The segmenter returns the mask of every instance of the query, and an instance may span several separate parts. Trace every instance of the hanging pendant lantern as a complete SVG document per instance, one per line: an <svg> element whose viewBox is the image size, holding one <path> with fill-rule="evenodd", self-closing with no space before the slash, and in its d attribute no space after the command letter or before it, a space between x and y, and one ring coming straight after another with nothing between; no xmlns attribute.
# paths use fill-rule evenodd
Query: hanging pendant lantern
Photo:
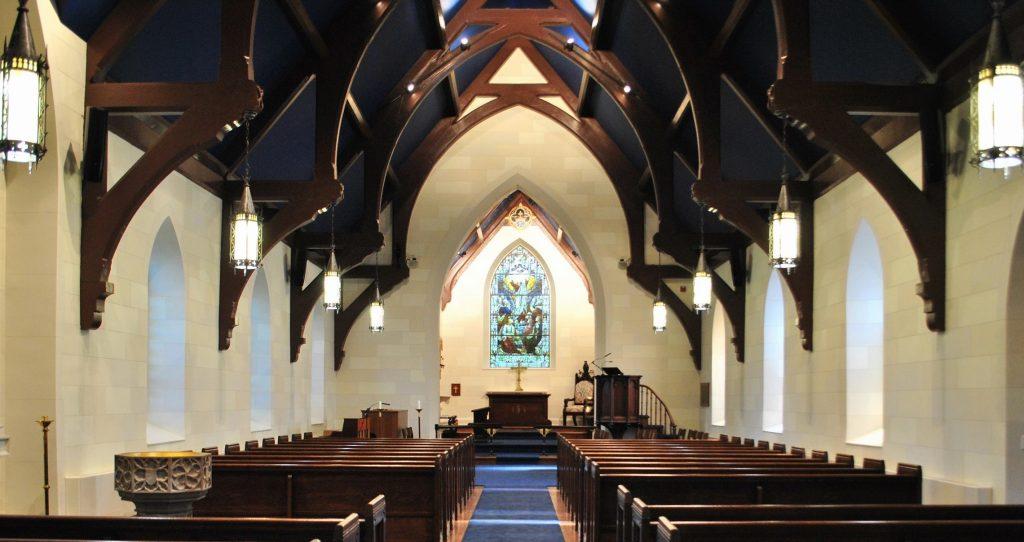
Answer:
<svg viewBox="0 0 1024 542"><path fill-rule="evenodd" d="M800 254L800 223L799 214L791 209L788 193L787 183L784 177L780 192L776 211L771 216L769 232L770 258L770 263L774 268L783 269L788 272L798 265Z"/></svg>
<svg viewBox="0 0 1024 542"><path fill-rule="evenodd" d="M334 248L332 245L326 269L324 270L323 289L323 306L325 310L332 311L337 311L342 310L342 286L341 273L336 261Z"/></svg>
<svg viewBox="0 0 1024 542"><path fill-rule="evenodd" d="M370 306L370 323L369 328L371 333L381 333L384 329L384 307L381 299L379 287L380 280L379 277L379 249L375 254L375 280L374 284L375 290L375 297Z"/></svg>
<svg viewBox="0 0 1024 542"><path fill-rule="evenodd" d="M1022 154L1024 150L1024 79L1020 66L1013 61L1003 30L1001 21L1002 1L995 1L993 5L993 20L983 63L978 72L972 95L972 109L974 136L976 150L970 161L979 167L987 169L1007 169L1021 166L1024 161Z"/></svg>
<svg viewBox="0 0 1024 542"><path fill-rule="evenodd" d="M27 0L19 0L18 15L9 41L5 43L3 54L0 58L0 125L0 159L5 163L10 162L27 163L30 169L45 155L45 136L46 86L48 79L48 67L45 57L36 53L28 18Z"/></svg>
<svg viewBox="0 0 1024 542"><path fill-rule="evenodd" d="M667 307L660 297L660 288L659 290L659 294L654 303L652 309L652 313L653 329L655 333L660 333L665 331L667 324Z"/></svg>
<svg viewBox="0 0 1024 542"><path fill-rule="evenodd" d="M377 290L375 299L371 302L370 309L370 323L369 328L372 333L379 333L384 331L384 307L380 295L379 290Z"/></svg>
<svg viewBox="0 0 1024 542"><path fill-rule="evenodd" d="M662 282L661 279L661 251L658 249L657 286L656 295L654 303L652 307L652 319L653 329L655 333L660 333L665 331L667 324L667 308L661 297Z"/></svg>
<svg viewBox="0 0 1024 542"><path fill-rule="evenodd" d="M245 184L239 209L234 215L231 221L231 228L230 247L231 261L235 269L249 271L257 269L261 260L262 240L262 217L257 214L249 186Z"/></svg>
<svg viewBox="0 0 1024 542"><path fill-rule="evenodd" d="M705 253L702 248L700 253L696 270L693 277L693 309L699 313L707 310L711 307L712 289L712 278L706 263Z"/></svg>

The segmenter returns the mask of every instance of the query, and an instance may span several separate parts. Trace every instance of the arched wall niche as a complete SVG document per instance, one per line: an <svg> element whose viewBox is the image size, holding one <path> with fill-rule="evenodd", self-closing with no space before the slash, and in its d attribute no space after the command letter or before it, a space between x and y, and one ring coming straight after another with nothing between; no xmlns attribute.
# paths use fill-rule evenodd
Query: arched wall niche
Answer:
<svg viewBox="0 0 1024 542"><path fill-rule="evenodd" d="M389 326L415 338L415 344L403 344L401 348L388 347L367 333L353 333L346 347L346 361L340 370L342 411L355 410L379 399L413 407L418 396L424 398L424 418L435 416L440 385L438 342L441 292L451 259L465 235L497 201L519 188L549 212L575 241L593 283L595 315L594 353L601 355L610 351L625 371L644 375L669 401L678 424L698 423L696 371L686 356L689 349L683 333L654 336L650 329L650 297L638 286L631 283L619 267L619 258L629 258L628 230L615 189L597 159L567 129L538 112L519 106L504 110L482 121L452 144L432 168L412 210L406 254L419 260L408 280L385 299ZM393 370L379 374L370 360L375 358ZM363 313L353 329L364 329L367 316ZM515 376L511 376L504 389L512 389ZM560 413L549 410L549 418L560 418ZM378 377L386 382L369 386Z"/></svg>
<svg viewBox="0 0 1024 542"><path fill-rule="evenodd" d="M1020 450L1024 437L1024 391L1024 217L1018 221L1018 229L1011 257L1007 301L1006 350L1007 354L1006 367L1006 503L1024 503L1024 455Z"/></svg>
<svg viewBox="0 0 1024 542"><path fill-rule="evenodd" d="M846 439L848 443L871 446L881 446L884 442L885 316L884 300L885 296L885 286L881 255L876 236L867 221L862 220L858 226L850 252L846 280L846 359Z"/></svg>
<svg viewBox="0 0 1024 542"><path fill-rule="evenodd" d="M186 433L186 396L187 334L185 302L188 298L186 289L183 259L177 235L171 220L166 218L154 238L148 269L148 303L147 409L146 441L148 445L157 445L184 440Z"/></svg>
<svg viewBox="0 0 1024 542"><path fill-rule="evenodd" d="M786 364L786 313L785 300L778 271L771 271L764 302L763 337L762 430L767 432L782 433L784 429L784 396Z"/></svg>
<svg viewBox="0 0 1024 542"><path fill-rule="evenodd" d="M253 281L250 320L250 431L269 431L272 427L272 349L270 307L270 294L265 272L260 269Z"/></svg>

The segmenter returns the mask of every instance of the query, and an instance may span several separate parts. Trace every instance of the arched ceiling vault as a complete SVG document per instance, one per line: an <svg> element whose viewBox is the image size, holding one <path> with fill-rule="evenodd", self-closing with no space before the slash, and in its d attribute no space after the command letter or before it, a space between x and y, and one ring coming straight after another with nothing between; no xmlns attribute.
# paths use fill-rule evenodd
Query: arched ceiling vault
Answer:
<svg viewBox="0 0 1024 542"><path fill-rule="evenodd" d="M360 0L100 0L88 3L53 0L63 21L88 42L87 143L84 163L82 327L99 327L104 299L114 291L106 279L121 233L142 202L173 168L225 200L225 217L240 191L239 172L248 159L252 166L254 195L266 216L266 249L281 241L291 244L296 261L322 264L330 235L330 223L316 211L338 200L338 255L357 277L382 271L382 291L398 286L405 277L405 229L420 186L444 149L478 122L513 105L529 107L561 124L591 149L612 180L627 218L633 260L627 274L651 293L659 288L657 269L642 260L645 236L689 270L696 263L698 200L714 208L721 220L707 225L712 262L732 265L732 286L716 275L714 287L734 326L738 354L743 355L744 250L749 243L767 247L767 211L777 192L780 163L802 178L792 189L804 215L804 263L786 279L795 300L805 347L811 347L812 200L857 170L865 174L904 225L919 260L929 327L943 328L944 244L936 237L943 220L940 113L963 99L967 72L983 51L988 12L986 0L850 0L824 5L806 0L607 0L596 2L517 0L490 1ZM924 136L925 191L917 191L884 153L919 129ZM104 178L107 129L148 151L110 191ZM225 267L221 275L220 345L228 348L236 304L247 279ZM490 81L501 62L520 50L543 76L543 84L511 85ZM304 323L318 296L319 281L292 290L292 351L297 357ZM379 270L358 263L382 245L378 216L390 204L393 223L392 263ZM370 298L366 292L337 317L338 364L348 330ZM1006 22L1013 45L1021 45L1024 2L1009 2ZM699 319L681 302L672 308L682 320L699 361ZM242 111L255 112L250 150L236 127ZM658 213L658 232L643 232L643 205ZM494 99L480 107L474 98Z"/></svg>

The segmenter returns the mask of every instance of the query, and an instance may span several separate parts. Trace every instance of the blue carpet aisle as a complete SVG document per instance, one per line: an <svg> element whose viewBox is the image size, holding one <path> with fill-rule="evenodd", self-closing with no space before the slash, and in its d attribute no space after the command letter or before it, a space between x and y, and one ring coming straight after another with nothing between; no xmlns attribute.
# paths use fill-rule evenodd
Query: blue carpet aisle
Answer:
<svg viewBox="0 0 1024 542"><path fill-rule="evenodd" d="M477 465L476 470L476 480L484 489L469 524L463 542L497 542L504 541L561 542L563 537L548 488L556 484L554 465L529 464L509 465Z"/></svg>

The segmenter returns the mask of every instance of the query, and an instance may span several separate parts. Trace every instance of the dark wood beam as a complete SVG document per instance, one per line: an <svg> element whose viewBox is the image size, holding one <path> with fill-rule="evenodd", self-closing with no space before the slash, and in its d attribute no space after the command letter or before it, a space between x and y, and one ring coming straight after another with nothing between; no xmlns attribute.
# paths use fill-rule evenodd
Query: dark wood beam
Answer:
<svg viewBox="0 0 1024 542"><path fill-rule="evenodd" d="M111 264L120 240L135 213L163 180L183 161L215 142L225 126L235 122L251 111L259 111L261 107L261 91L251 77L252 36L256 14L256 0L227 2L222 8L220 62L219 79L197 94L181 116L160 138L121 178L113 187L107 187L105 181L90 180L88 192L93 198L83 201L80 288L80 324L82 329L95 329L100 326L106 298L114 292L114 285L108 282ZM170 98L174 93L161 93Z"/></svg>
<svg viewBox="0 0 1024 542"><path fill-rule="evenodd" d="M305 343L304 330L312 310L314 310L323 293L323 283L324 275L322 271L305 287L305 280L308 256L305 247L298 245L293 247L290 260L289 302L290 306L289 314L290 356L291 363L297 362L302 347Z"/></svg>
<svg viewBox="0 0 1024 542"><path fill-rule="evenodd" d="M696 370L700 371L702 367L701 350L702 341L701 330L702 321L700 315L682 302L679 298L664 282L658 274L658 267L641 263L632 263L627 268L627 276L651 295L656 297L661 291L661 298L679 321L690 344L690 354Z"/></svg>
<svg viewBox="0 0 1024 542"><path fill-rule="evenodd" d="M166 83L160 82L148 83L89 83L86 88L86 106L121 113L143 113L163 115L170 114L181 114L215 87L216 83Z"/></svg>
<svg viewBox="0 0 1024 542"><path fill-rule="evenodd" d="M394 11L396 0L382 0L373 4L362 2L353 3L338 17L327 37L331 57L318 64L316 110L314 179L302 193L293 198L267 221L264 227L263 248L265 254L292 232L314 219L318 210L340 200L343 194L343 187L338 178L338 144L342 121L345 114L345 98L363 58L365 51L380 27ZM224 350L230 346L231 331L236 325L235 316L239 299L251 274L235 274L225 258L222 263L218 326L219 330L219 349ZM222 247L222 253L226 253L227 245Z"/></svg>
<svg viewBox="0 0 1024 542"><path fill-rule="evenodd" d="M345 346L348 337L357 319L373 300L376 293L375 284L371 284L366 288L346 307L335 313L334 330L334 365L335 371L340 370L345 356ZM379 277L379 290L383 297L409 277L409 269L403 262L382 268Z"/></svg>
<svg viewBox="0 0 1024 542"><path fill-rule="evenodd" d="M781 76L768 92L772 107L807 125L813 134L813 140L841 157L863 175L885 201L902 225L917 258L920 280L916 291L923 300L927 326L930 330L941 331L945 328L946 240L945 168L935 166L942 158L945 146L938 128L938 115L941 110L938 92L922 93L916 105L920 119L929 119L929 137L922 139L922 154L929 177L922 192L902 170L864 131L848 113L852 101L879 102L882 98L874 89L854 100L847 91L840 91L835 84L814 83L809 77L810 71L780 69ZM809 55L809 0L773 0L776 16L780 63L809 67L809 58L799 59L799 55Z"/></svg>

